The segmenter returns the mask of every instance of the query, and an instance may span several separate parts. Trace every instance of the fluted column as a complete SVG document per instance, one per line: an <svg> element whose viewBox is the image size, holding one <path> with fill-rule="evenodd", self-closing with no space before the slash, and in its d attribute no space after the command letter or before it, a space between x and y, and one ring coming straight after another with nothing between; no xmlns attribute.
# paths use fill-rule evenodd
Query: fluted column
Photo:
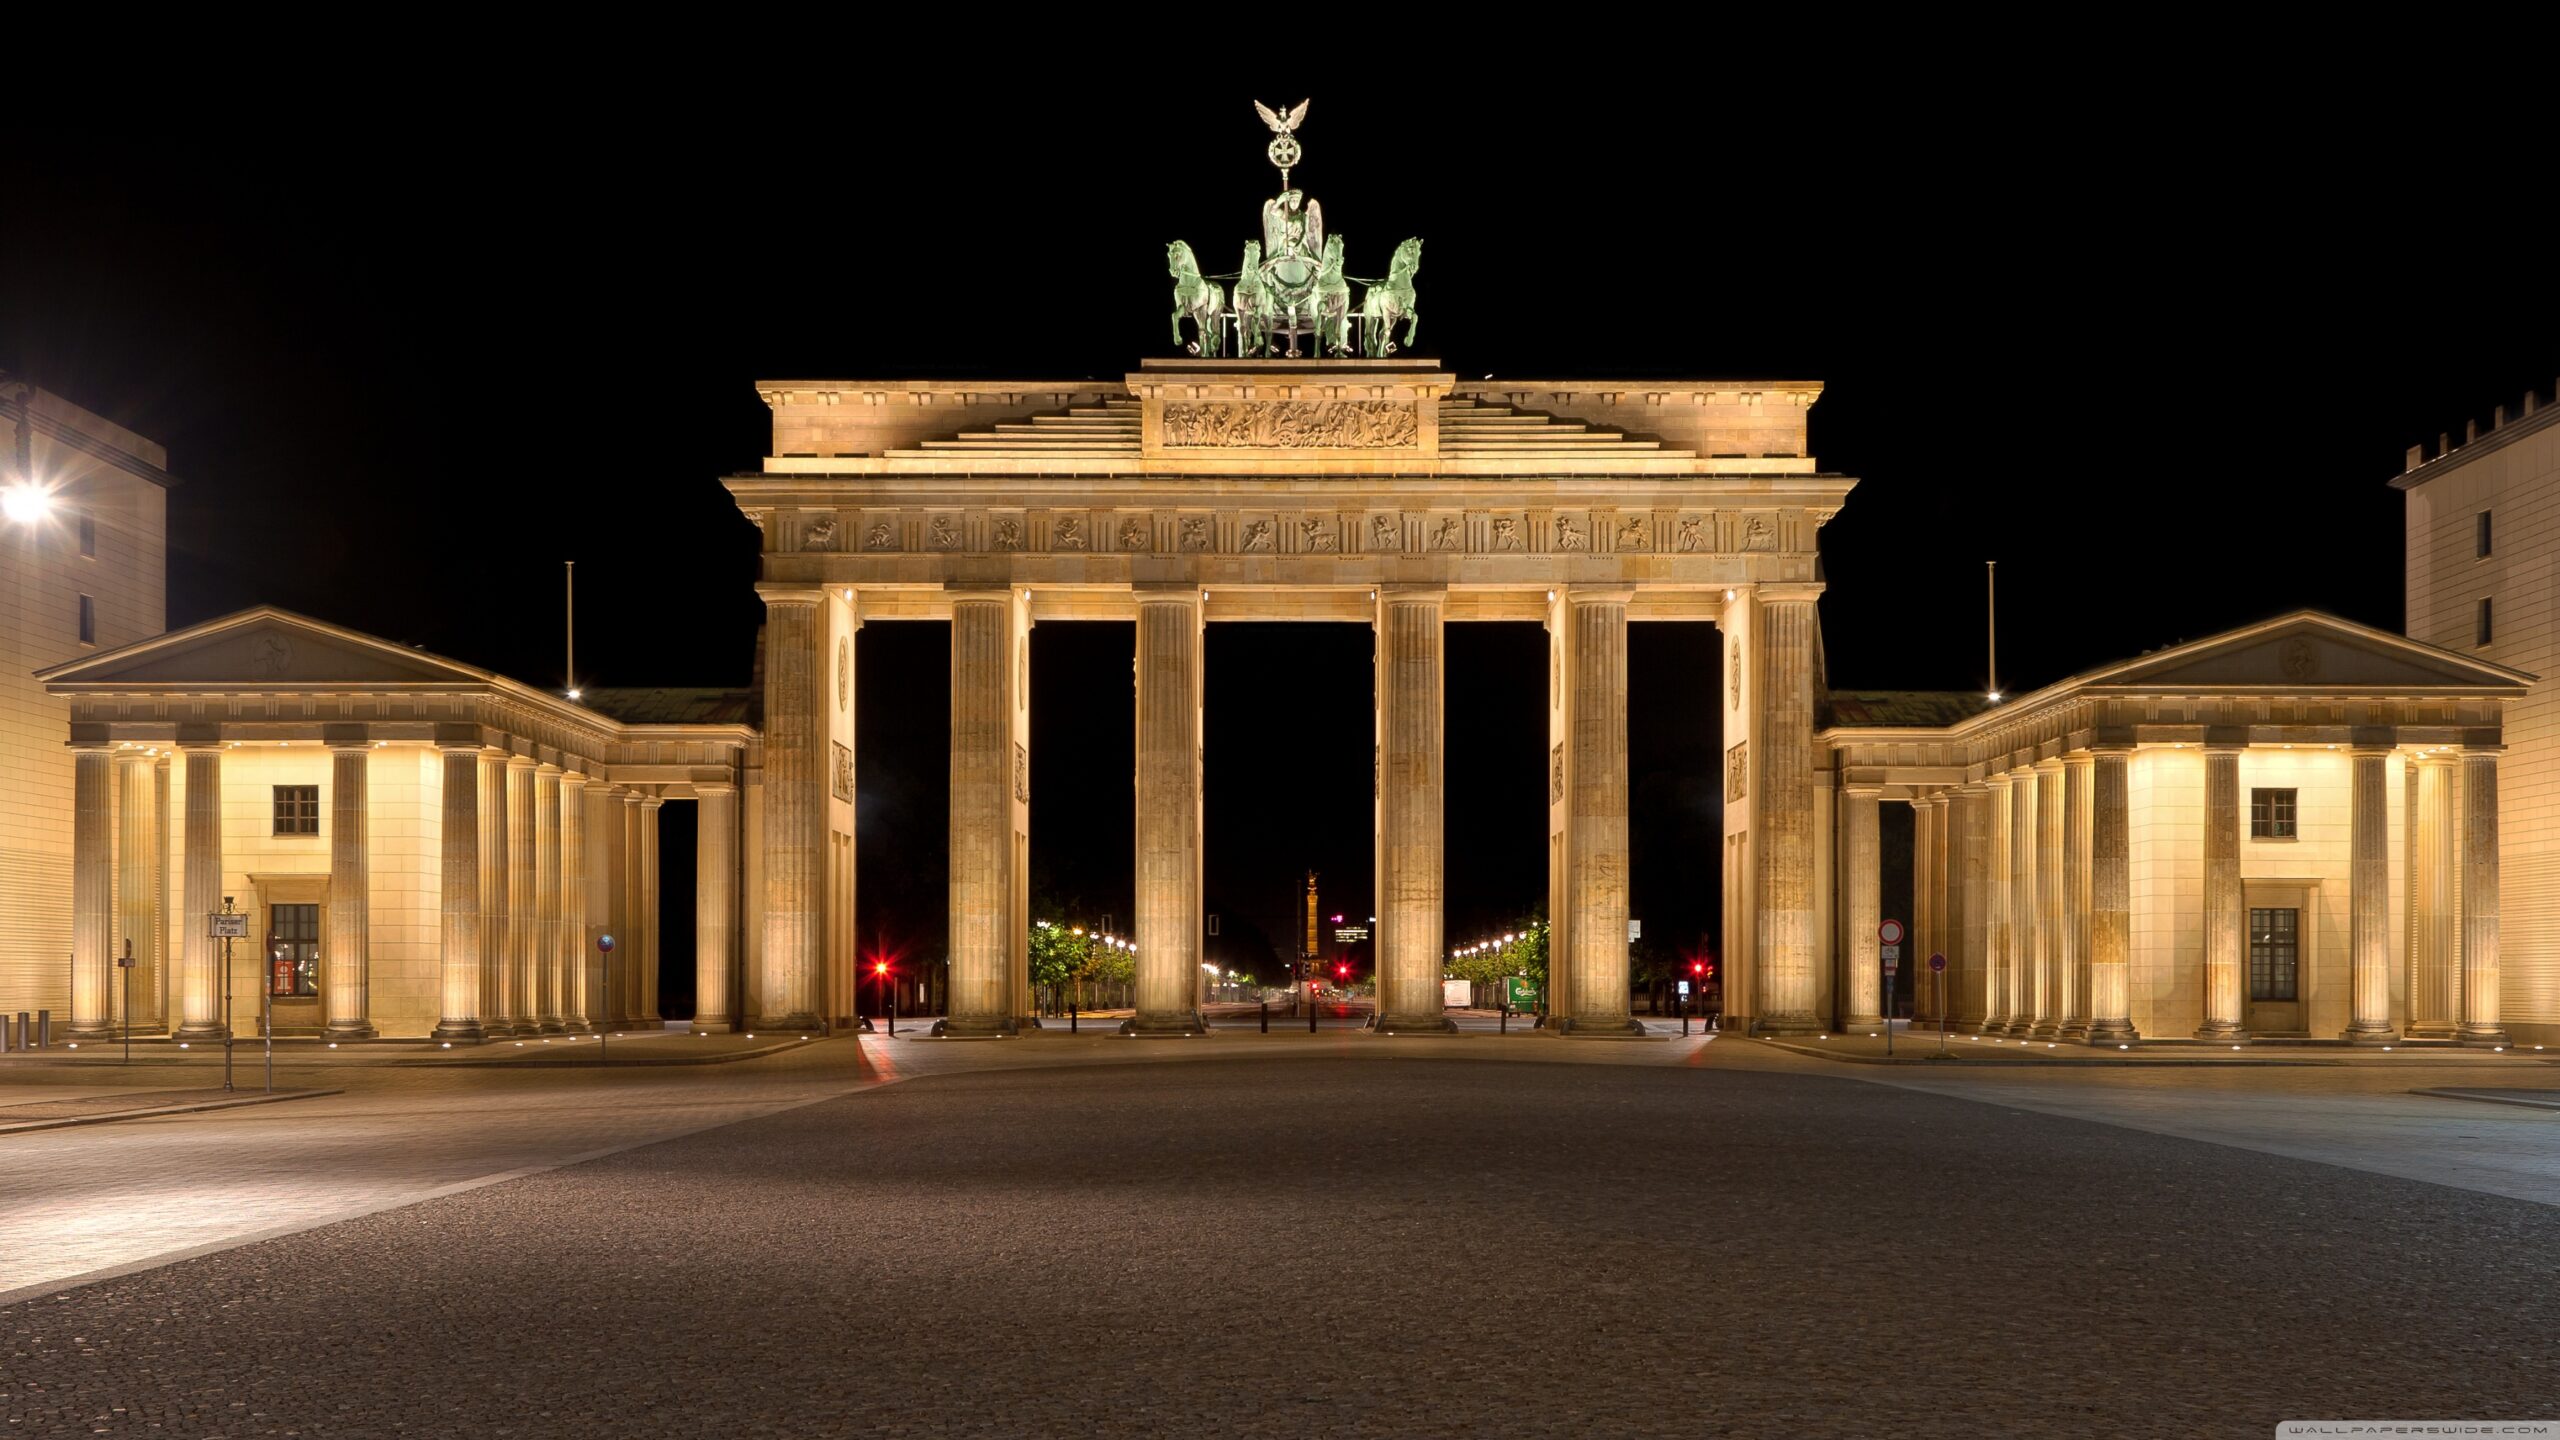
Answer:
<svg viewBox="0 0 2560 1440"><path fill-rule="evenodd" d="M1912 975L1912 1020L1936 1023L1946 1012L1946 981L1950 972L1931 973L1926 961L1931 953L1943 953L1953 960L1954 949L1949 932L1951 917L1947 857L1950 796L1943 791L1913 800L1917 897L1914 906L1913 944L1904 952L1903 963Z"/></svg>
<svg viewBox="0 0 2560 1440"><path fill-rule="evenodd" d="M763 869L764 874L761 1013L751 1023L773 1029L817 1029L824 933L828 784L821 592L775 591L767 592Z"/></svg>
<svg viewBox="0 0 2560 1440"><path fill-rule="evenodd" d="M1847 974L1840 1004L1843 1028L1865 1030L1881 1029L1880 910L1880 788L1851 785L1842 788L1843 864L1845 868Z"/></svg>
<svg viewBox="0 0 2560 1440"><path fill-rule="evenodd" d="M635 1025L643 1022L641 972L647 962L645 912L646 883L642 834L642 796L634 790L621 795L620 896L618 923L623 928L615 958L618 1016L623 1022Z"/></svg>
<svg viewBox="0 0 2560 1440"><path fill-rule="evenodd" d="M182 954L177 987L180 1008L179 1039L187 1040L217 1039L223 1037L221 942L209 936L206 917L220 909L223 878L222 829L222 750L218 738L180 741L184 762L182 915L180 929Z"/></svg>
<svg viewBox="0 0 2560 1440"><path fill-rule="evenodd" d="M477 895L479 918L479 1002L477 1013L484 1037L493 1038L512 1033L505 988L506 960L512 940L508 919L510 876L507 812L507 756L502 752L483 748L477 758L476 828L478 835Z"/></svg>
<svg viewBox="0 0 2560 1440"><path fill-rule="evenodd" d="M1012 1034L1016 1025L1010 981L1012 901L1011 742L1012 616L1008 592L972 592L954 601L950 631L948 1002L938 1032L965 1035Z"/></svg>
<svg viewBox="0 0 2560 1440"><path fill-rule="evenodd" d="M1949 1025L1981 1030L1990 1012L1990 895L1992 795L1986 786L1976 783L1960 786L1950 795L1949 814L1950 904L1951 915L1947 1001Z"/></svg>
<svg viewBox="0 0 2560 1440"><path fill-rule="evenodd" d="M2094 760L2088 751L2076 751L2064 756L2060 873L2062 912L2057 934L2061 950L2058 969L2061 985L2059 1039L2086 1040L2091 1032L2092 1002L2089 977L2091 933L2091 790Z"/></svg>
<svg viewBox="0 0 2560 1440"><path fill-rule="evenodd" d="M640 844L643 899L639 928L644 952L635 987L638 1005L638 1021L643 1028L655 1029L662 1025L658 991L658 975L662 953L662 927L660 845L660 817L664 800L654 794L640 799ZM816 1028L814 1020L799 1028Z"/></svg>
<svg viewBox="0 0 2560 1440"><path fill-rule="evenodd" d="M560 948L561 875L560 769L546 762L535 768L533 812L534 862L533 938L526 954L530 1008L541 1034L565 1034L561 1013L562 972Z"/></svg>
<svg viewBox="0 0 2560 1440"><path fill-rule="evenodd" d="M2453 1036L2459 1009L2459 949L2457 927L2454 795L2455 761L2432 754L2417 761L2416 805L2407 822L2413 835L2410 903L2414 919L2407 1033L2413 1038L2445 1038Z"/></svg>
<svg viewBox="0 0 2560 1440"><path fill-rule="evenodd" d="M133 986L132 1004L145 1008L156 961L156 941L160 926L157 879L158 825L156 759L140 750L119 752L116 765L119 814L116 841L118 875L116 957L129 953L135 964L117 972L115 993L110 996L110 1010L118 1027L126 1023L126 986Z"/></svg>
<svg viewBox="0 0 2560 1440"><path fill-rule="evenodd" d="M481 871L480 776L483 758L476 741L442 745L441 852L440 888L441 892L440 1019L431 1036L440 1041L475 1042L485 1038L480 1013L483 986L482 927L479 890Z"/></svg>
<svg viewBox="0 0 2560 1440"><path fill-rule="evenodd" d="M1762 973L1763 1011L1754 1028L1761 1033L1798 1034L1817 1031L1812 750L1812 668L1815 590L1768 587L1762 591L1757 675L1762 724L1758 738L1761 754L1754 766L1760 786L1755 948Z"/></svg>
<svg viewBox="0 0 2560 1440"><path fill-rule="evenodd" d="M2012 958L2008 973L2009 1034L2023 1037L2033 1033L2042 996L2044 932L2041 922L2039 886L2039 778L2032 766L2019 768L2010 792L2011 814L2010 924L2012 939Z"/></svg>
<svg viewBox="0 0 2560 1440"><path fill-rule="evenodd" d="M331 784L328 816L331 865L323 959L323 1000L327 1033L332 1040L369 1038L377 1032L369 1019L369 762L372 748L366 740L331 739Z"/></svg>
<svg viewBox="0 0 2560 1440"><path fill-rule="evenodd" d="M1445 591L1381 588L1375 611L1375 853L1377 898L1378 1030L1386 1033L1454 1030L1444 1013L1443 960L1444 838L1444 709L1443 634Z"/></svg>
<svg viewBox="0 0 2560 1440"><path fill-rule="evenodd" d="M737 835L737 791L733 785L697 781L696 938L696 1029L728 1030L737 1014L731 981L738 878Z"/></svg>
<svg viewBox="0 0 2560 1440"><path fill-rule="evenodd" d="M2034 1024L2031 1033L2037 1039L2058 1039L2067 1013L2068 993L2064 977L2064 943L2062 933L2065 906L2062 861L2064 842L2063 820L2065 777L2063 763L2057 758L2041 760L2036 766L2036 894L2037 964L2033 1000Z"/></svg>
<svg viewBox="0 0 2560 1440"><path fill-rule="evenodd" d="M112 1034L115 912L114 903L115 859L113 848L115 756L105 748L83 747L75 749L73 890L74 898L72 1015L69 1033L73 1039L98 1038Z"/></svg>
<svg viewBox="0 0 2560 1440"><path fill-rule="evenodd" d="M2005 1034L2012 1021L2013 916L2011 911L2013 827L2014 810L2012 791L2017 777L2004 773L1987 777L1985 905L1985 1006L1980 1028L1984 1034Z"/></svg>
<svg viewBox="0 0 2560 1440"><path fill-rule="evenodd" d="M2239 745L2209 741L2205 750L2204 847L2205 966L2203 1022L2195 1033L2198 1039L2229 1040L2245 1038L2246 914L2240 871L2240 811L2238 777Z"/></svg>
<svg viewBox="0 0 2560 1440"><path fill-rule="evenodd" d="M1136 880L1136 1015L1122 1027L1127 1033L1192 1034L1204 1028L1197 1004L1202 929L1201 886L1200 707L1202 618L1197 591L1186 587L1177 591L1140 591L1136 643Z"/></svg>
<svg viewBox="0 0 2560 1440"><path fill-rule="evenodd" d="M1012 1013L1017 1031L1039 1030L1038 1007L1030 975L1031 902L1029 869L1030 779L1029 647L1032 627L1030 590L1008 589L1013 681L1010 693L1011 779L1007 812L1013 847L1010 940L1010 985ZM855 1008L849 995L843 1009L849 1015ZM858 961L853 966L858 988Z"/></svg>
<svg viewBox="0 0 2560 1440"><path fill-rule="evenodd" d="M2111 746L2094 751L2091 793L2089 896L2090 930L2089 984L2091 1020L2088 1041L2093 1045L2123 1045L2140 1039L2130 1020L2131 903L2130 878L2129 746Z"/></svg>
<svg viewBox="0 0 2560 1440"><path fill-rule="evenodd" d="M2462 753L2464 826L2463 830L2461 1008L2458 1036L2464 1045L2504 1047L2509 1041L2501 1020L2498 746L2466 746Z"/></svg>
<svg viewBox="0 0 2560 1440"><path fill-rule="evenodd" d="M2356 1043L2386 1043L2397 1038L2391 1022L2387 766L2392 749L2382 745L2359 745L2350 752L2350 919L2349 932L2351 1020L2343 1038Z"/></svg>
<svg viewBox="0 0 2560 1440"><path fill-rule="evenodd" d="M597 1026L596 992L593 987L594 970L587 941L585 793L589 785L585 774L563 771L560 781L559 808L560 858L559 915L557 943L561 981L561 1022L569 1033L591 1033Z"/></svg>
<svg viewBox="0 0 2560 1440"><path fill-rule="evenodd" d="M612 968L595 942L607 934L622 943L612 899L613 854L620 835L620 810L603 778L591 776L583 791L582 849L585 929L581 937L583 971L589 976L586 1017L596 1029L610 1029L623 1019L612 994Z"/></svg>
<svg viewBox="0 0 2560 1440"><path fill-rule="evenodd" d="M508 928L510 937L503 979L506 1013L515 1035L540 1034L534 974L539 962L540 905L536 888L539 866L535 815L536 765L528 756L510 756L507 767L507 812L509 879Z"/></svg>

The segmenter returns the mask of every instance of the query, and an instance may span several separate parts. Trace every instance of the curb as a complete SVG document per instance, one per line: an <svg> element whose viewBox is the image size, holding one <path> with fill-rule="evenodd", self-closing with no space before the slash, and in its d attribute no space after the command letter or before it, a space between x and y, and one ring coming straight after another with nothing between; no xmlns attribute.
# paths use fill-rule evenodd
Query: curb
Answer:
<svg viewBox="0 0 2560 1440"><path fill-rule="evenodd" d="M2450 1088L2418 1088L2408 1092L2417 1095L2448 1098L2536 1109L2560 1111L2560 1090L2545 1092L2555 1097L2547 1100L2526 1098L2510 1094L2499 1094L2485 1091Z"/></svg>
<svg viewBox="0 0 2560 1440"><path fill-rule="evenodd" d="M2028 1051L2022 1059L2015 1050L1997 1058L1987 1052L1979 1058L1951 1049L1942 1058L1935 1052L1907 1057L1843 1053L1756 1037L1739 1037L1776 1049L1838 1063L1900 1067L1960 1065L1983 1068L2012 1068L2034 1066L2077 1068L2186 1067L2259 1068L2341 1067L2343 1060L2326 1058L2284 1058L2262 1057L2233 1060L2164 1055L2140 1058L2111 1058L2057 1054L2045 1057Z"/></svg>
<svg viewBox="0 0 2560 1440"><path fill-rule="evenodd" d="M572 1068L589 1069L652 1068L719 1065L739 1062L794 1050L806 1043L816 1043L822 1036L800 1036L751 1049L707 1055L678 1055L625 1059L554 1056L547 1058L527 1057L486 1058L457 1054L451 1057L421 1058L386 1062L401 1067L517 1069L543 1070Z"/></svg>
<svg viewBox="0 0 2560 1440"><path fill-rule="evenodd" d="M6 1124L0 1124L0 1135L5 1135L147 1118L198 1113L342 1094L343 1089L328 1088L242 1095L220 1100Z"/></svg>

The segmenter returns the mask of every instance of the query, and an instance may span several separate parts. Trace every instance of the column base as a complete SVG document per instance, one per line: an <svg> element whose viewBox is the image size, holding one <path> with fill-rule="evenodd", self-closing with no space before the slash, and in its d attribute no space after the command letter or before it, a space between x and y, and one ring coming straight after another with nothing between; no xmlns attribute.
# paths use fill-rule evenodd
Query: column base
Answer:
<svg viewBox="0 0 2560 1440"><path fill-rule="evenodd" d="M2437 1022L2419 1023L2413 1022L2405 1028L2405 1037L2410 1040L2445 1040L2457 1038L2457 1031L2453 1026Z"/></svg>
<svg viewBox="0 0 2560 1440"><path fill-rule="evenodd" d="M691 1029L705 1033L729 1033L737 1029L737 1022L729 1017L716 1015L698 1016L691 1022ZM617 1021L611 1023L614 1029L628 1028L625 1022Z"/></svg>
<svg viewBox="0 0 2560 1440"><path fill-rule="evenodd" d="M379 1032L369 1021L363 1020L348 1021L332 1021L325 1027L324 1038L330 1041L359 1040L377 1038Z"/></svg>
<svg viewBox="0 0 2560 1440"><path fill-rule="evenodd" d="M172 1035L174 1039L191 1042L218 1041L227 1038L229 1033L224 1026L217 1022L202 1022L181 1027Z"/></svg>
<svg viewBox="0 0 2560 1440"><path fill-rule="evenodd" d="M2341 1037L2348 1043L2360 1045L2379 1045L2397 1043L2398 1036L2388 1023L2367 1025L2350 1025Z"/></svg>
<svg viewBox="0 0 2560 1440"><path fill-rule="evenodd" d="M2030 1026L2025 1033L2028 1038L2037 1040L2058 1041L2063 1035L2058 1021L2043 1021Z"/></svg>
<svg viewBox="0 0 2560 1440"><path fill-rule="evenodd" d="M1041 1019L1035 1015L1026 1014L1015 1018L1014 1022L1016 1033L1025 1033L1044 1029Z"/></svg>
<svg viewBox="0 0 2560 1440"><path fill-rule="evenodd" d="M1866 1016L1851 1016L1842 1020L1840 1028L1844 1031L1882 1031L1887 1023L1882 1015L1870 1015Z"/></svg>
<svg viewBox="0 0 2560 1440"><path fill-rule="evenodd" d="M564 1019L562 1023L564 1031L571 1036L590 1036L597 1033L597 1027L581 1019L577 1020Z"/></svg>
<svg viewBox="0 0 2560 1440"><path fill-rule="evenodd" d="M431 1032L429 1038L437 1041L475 1044L484 1042L488 1036L478 1021L445 1021L439 1023Z"/></svg>
<svg viewBox="0 0 2560 1440"><path fill-rule="evenodd" d="M2128 1020L2095 1020L2091 1023L2086 1039L2090 1046L2123 1045L2138 1043L2142 1038Z"/></svg>
<svg viewBox="0 0 2560 1440"><path fill-rule="evenodd" d="M2065 1042L2076 1043L2088 1041L2090 1034L2090 1027L2084 1022L2074 1022L2062 1026L2057 1033L2056 1039Z"/></svg>
<svg viewBox="0 0 2560 1440"><path fill-rule="evenodd" d="M1118 1027L1118 1034L1135 1037L1174 1037L1206 1034L1208 1029L1204 1016L1195 1010L1169 1012L1141 1012Z"/></svg>
<svg viewBox="0 0 2560 1440"><path fill-rule="evenodd" d="M1010 1017L947 1017L933 1021L929 1033L934 1036L960 1038L1009 1038L1017 1033Z"/></svg>
<svg viewBox="0 0 2560 1440"><path fill-rule="evenodd" d="M1641 1036L1647 1033L1643 1024L1631 1016L1621 1017L1569 1017L1553 1022L1549 1027L1553 1032L1570 1038L1611 1039Z"/></svg>
<svg viewBox="0 0 2560 1440"><path fill-rule="evenodd" d="M2236 1022L2224 1021L2220 1022L2208 1021L2194 1032L2193 1036L2196 1040L2227 1042L2246 1042L2249 1038L2244 1028Z"/></svg>
<svg viewBox="0 0 2560 1440"><path fill-rule="evenodd" d="M1384 1035L1443 1034L1456 1032L1458 1027L1443 1014L1424 1012L1406 1016L1382 1015L1375 1016L1368 1028L1374 1033Z"/></svg>
<svg viewBox="0 0 2560 1440"><path fill-rule="evenodd" d="M1810 1015L1781 1014L1760 1017L1752 1022L1750 1034L1786 1037L1826 1033L1821 1025Z"/></svg>
<svg viewBox="0 0 2560 1440"><path fill-rule="evenodd" d="M2502 1027L2490 1026L2485 1027L2466 1024L2460 1027L2457 1036L2459 1043L2466 1048L2480 1048L2505 1047L2511 1043L2507 1034Z"/></svg>
<svg viewBox="0 0 2560 1440"><path fill-rule="evenodd" d="M745 1024L748 1031L820 1031L824 1026L813 1013L803 1013L779 1016L750 1017ZM630 1027L647 1030L658 1027L659 1022L634 1020Z"/></svg>
<svg viewBox="0 0 2560 1440"><path fill-rule="evenodd" d="M562 1021L556 1018L547 1018L538 1022L534 1028L534 1032L543 1035L563 1035L571 1032L568 1026Z"/></svg>

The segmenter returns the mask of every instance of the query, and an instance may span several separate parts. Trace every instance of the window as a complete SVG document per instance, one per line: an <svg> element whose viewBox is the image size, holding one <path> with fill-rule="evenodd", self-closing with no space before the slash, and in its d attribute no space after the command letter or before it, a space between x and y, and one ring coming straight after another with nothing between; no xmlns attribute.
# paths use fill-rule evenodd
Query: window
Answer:
<svg viewBox="0 0 2560 1440"><path fill-rule="evenodd" d="M2476 516L2475 554L2479 558L2489 558L2493 552L2493 528L2491 511L2481 511Z"/></svg>
<svg viewBox="0 0 2560 1440"><path fill-rule="evenodd" d="M2493 642L2493 610L2491 598L2483 597L2477 603L2475 635L2475 645L2485 647Z"/></svg>
<svg viewBox="0 0 2560 1440"><path fill-rule="evenodd" d="M270 995L277 997L308 997L317 995L319 908L318 904L280 904L272 907L268 950ZM278 787L279 792L289 788L309 789L314 787Z"/></svg>
<svg viewBox="0 0 2560 1440"><path fill-rule="evenodd" d="M78 639L81 644L96 644L95 602L94 597L83 594L78 598Z"/></svg>
<svg viewBox="0 0 2560 1440"><path fill-rule="evenodd" d="M319 835L318 787L314 785L280 785L273 787L274 805L273 835Z"/></svg>
<svg viewBox="0 0 2560 1440"><path fill-rule="evenodd" d="M2298 909L2254 908L2250 909L2250 984L2252 1001L2287 1002L2298 1000Z"/></svg>
<svg viewBox="0 0 2560 1440"><path fill-rule="evenodd" d="M95 516L84 513L79 516L77 530L80 555L85 558L97 558Z"/></svg>
<svg viewBox="0 0 2560 1440"><path fill-rule="evenodd" d="M2251 795L2250 834L2253 839L2297 839L2296 816L2297 791L2291 788L2275 789L2253 788Z"/></svg>

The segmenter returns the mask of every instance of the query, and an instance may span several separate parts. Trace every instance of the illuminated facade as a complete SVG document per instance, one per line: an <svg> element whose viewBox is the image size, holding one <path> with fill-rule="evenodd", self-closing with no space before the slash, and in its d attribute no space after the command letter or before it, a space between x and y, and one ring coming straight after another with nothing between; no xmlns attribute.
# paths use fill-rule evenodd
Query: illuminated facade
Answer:
<svg viewBox="0 0 2560 1440"><path fill-rule="evenodd" d="M75 764L64 745L69 707L36 679L37 670L158 634L165 626L166 489L173 483L163 447L40 389L0 373L0 641L0 1012L51 1011L58 1027L70 1012ZM131 869L112 872L94 903L106 907L113 945L133 942L137 1015L158 1016L164 1004L169 944L147 918L168 874L145 844ZM111 801L122 823L138 832L166 833L166 759L146 754L113 767Z"/></svg>

